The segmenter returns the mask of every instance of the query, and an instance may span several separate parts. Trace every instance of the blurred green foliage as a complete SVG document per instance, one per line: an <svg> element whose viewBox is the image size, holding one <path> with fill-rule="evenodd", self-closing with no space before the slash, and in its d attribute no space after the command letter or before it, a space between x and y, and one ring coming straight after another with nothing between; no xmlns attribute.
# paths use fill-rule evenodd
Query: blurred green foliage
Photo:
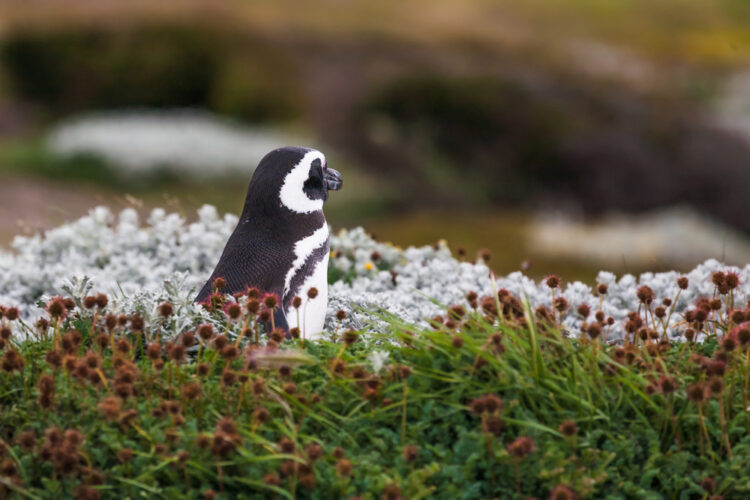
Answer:
<svg viewBox="0 0 750 500"><path fill-rule="evenodd" d="M2 54L5 67L15 91L55 115L85 110L133 107L197 107L209 109L249 121L274 121L291 119L300 112L298 94L292 86L295 79L290 77L291 66L284 63L282 54L267 46L247 40L243 45L219 30L178 25L145 25L132 28L116 30L102 28L64 28L56 30L19 31L6 36L2 44Z"/></svg>

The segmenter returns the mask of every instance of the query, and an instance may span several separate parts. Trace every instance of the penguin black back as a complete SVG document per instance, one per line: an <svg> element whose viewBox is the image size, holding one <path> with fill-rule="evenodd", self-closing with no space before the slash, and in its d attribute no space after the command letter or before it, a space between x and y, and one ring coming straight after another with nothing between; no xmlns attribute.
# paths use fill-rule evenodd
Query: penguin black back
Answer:
<svg viewBox="0 0 750 500"><path fill-rule="evenodd" d="M297 147L285 147L270 152L261 160L250 181L243 210L237 225L226 245L216 268L196 298L200 302L207 300L212 293L214 280L220 277L225 279L227 284L222 293L244 292L248 287L257 287L265 292L274 293L287 304L291 299L289 293L292 283L298 283L312 254L320 255L323 248L327 258L328 244L327 224L321 207L328 198L328 191L341 188L341 176L335 170L327 168L325 157L319 151ZM277 326L288 327L281 307L274 318ZM315 248L305 249L309 240L315 240Z"/></svg>

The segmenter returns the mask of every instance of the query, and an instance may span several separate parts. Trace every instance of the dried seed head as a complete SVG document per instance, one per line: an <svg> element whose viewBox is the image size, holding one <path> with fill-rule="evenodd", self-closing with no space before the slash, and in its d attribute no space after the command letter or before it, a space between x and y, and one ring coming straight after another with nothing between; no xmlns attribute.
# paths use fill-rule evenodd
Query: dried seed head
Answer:
<svg viewBox="0 0 750 500"><path fill-rule="evenodd" d="M713 375L717 376L722 377L726 374L727 368L727 361L720 359L721 352L717 351L715 355L717 359L711 361L706 364L706 371L708 375Z"/></svg>
<svg viewBox="0 0 750 500"><path fill-rule="evenodd" d="M292 300L292 305L295 309L299 309L301 305L302 301L302 300L299 296L295 296Z"/></svg>
<svg viewBox="0 0 750 500"><path fill-rule="evenodd" d="M512 442L508 445L507 450L510 455L516 458L523 458L525 457L535 450L535 444L533 440L529 437L522 436L517 438Z"/></svg>
<svg viewBox="0 0 750 500"><path fill-rule="evenodd" d="M560 424L558 428L559 432L565 436L570 437L574 436L578 433L578 429L576 423L572 420L565 420Z"/></svg>
<svg viewBox="0 0 750 500"><path fill-rule="evenodd" d="M143 331L145 327L145 322L144 318L138 315L133 315L130 319L131 326L134 331Z"/></svg>
<svg viewBox="0 0 750 500"><path fill-rule="evenodd" d="M184 397L189 400L195 400L200 396L202 392L201 385L196 382L192 382L185 385L182 392Z"/></svg>
<svg viewBox="0 0 750 500"><path fill-rule="evenodd" d="M649 305L653 302L654 298L654 292L649 286L643 285L637 289L637 296L640 302L644 304Z"/></svg>
<svg viewBox="0 0 750 500"><path fill-rule="evenodd" d="M182 334L180 339L181 343L185 348L189 348L195 345L196 341L195 334L191 332L186 332Z"/></svg>
<svg viewBox="0 0 750 500"><path fill-rule="evenodd" d="M604 295L608 293L608 285L603 283L599 283L597 286L597 291L599 295Z"/></svg>
<svg viewBox="0 0 750 500"><path fill-rule="evenodd" d="M105 318L105 326L108 331L110 331L114 330L117 326L118 322L118 318L116 315L112 314L108 314Z"/></svg>
<svg viewBox="0 0 750 500"><path fill-rule="evenodd" d="M319 459L323 456L323 449L321 445L317 443L310 443L305 449L305 453L309 459L314 462Z"/></svg>
<svg viewBox="0 0 750 500"><path fill-rule="evenodd" d="M469 409L476 414L480 414L484 412L486 408L484 396L479 398L474 398L469 404Z"/></svg>
<svg viewBox="0 0 750 500"><path fill-rule="evenodd" d="M277 296L275 294L271 293L270 294L266 294L263 301L265 306L266 307L273 310L278 304L279 301Z"/></svg>
<svg viewBox="0 0 750 500"><path fill-rule="evenodd" d="M234 372L227 370L225 370L222 374L221 379L221 383L225 386L231 386L235 384L237 380L237 376Z"/></svg>
<svg viewBox="0 0 750 500"><path fill-rule="evenodd" d="M659 386L661 390L664 394L671 394L676 390L677 386L676 382L674 378L664 375L659 379Z"/></svg>
<svg viewBox="0 0 750 500"><path fill-rule="evenodd" d="M229 417L223 417L218 421L216 425L216 429L229 434L236 434L237 430L236 424L233 418Z"/></svg>
<svg viewBox="0 0 750 500"><path fill-rule="evenodd" d="M216 337L213 342L216 349L216 350L221 351L228 343L229 342L227 337L223 334Z"/></svg>
<svg viewBox="0 0 750 500"><path fill-rule="evenodd" d="M464 307L459 305L454 305L449 308L449 314L453 319L458 320L462 319L466 314L466 311Z"/></svg>
<svg viewBox="0 0 750 500"><path fill-rule="evenodd" d="M383 500L398 500L402 497L400 488L395 484L390 484L385 487L381 496Z"/></svg>
<svg viewBox="0 0 750 500"><path fill-rule="evenodd" d="M709 380L707 385L709 391L711 395L716 396L720 395L724 391L725 385L723 379L719 377L714 377Z"/></svg>
<svg viewBox="0 0 750 500"><path fill-rule="evenodd" d="M688 387L687 392L687 396L689 400L695 403L702 403L705 399L705 392L706 392L704 384L702 382L698 382Z"/></svg>
<svg viewBox="0 0 750 500"><path fill-rule="evenodd" d="M157 342L149 344L146 350L146 354L149 359L153 361L161 357L161 345Z"/></svg>
<svg viewBox="0 0 750 500"><path fill-rule="evenodd" d="M14 321L18 319L20 315L19 313L19 309L15 307L8 307L10 308L6 308L4 314L6 318L10 321Z"/></svg>
<svg viewBox="0 0 750 500"><path fill-rule="evenodd" d="M128 463L132 460L133 456L134 455L132 450L128 448L123 448L118 452L117 457L119 462L124 463Z"/></svg>
<svg viewBox="0 0 750 500"><path fill-rule="evenodd" d="M600 324L598 323L593 323L589 325L588 326L586 330L587 335L592 339L596 339L600 336L602 332L602 328Z"/></svg>
<svg viewBox="0 0 750 500"><path fill-rule="evenodd" d="M737 343L733 337L729 335L726 335L722 338L721 343L722 347L725 351L729 352L733 351L736 347Z"/></svg>
<svg viewBox="0 0 750 500"><path fill-rule="evenodd" d="M736 337L737 335L737 340L743 347L747 347L750 342L750 328L747 324L739 325L736 330L737 332Z"/></svg>
<svg viewBox="0 0 750 500"><path fill-rule="evenodd" d="M264 423L270 420L271 415L267 409L263 407L260 407L253 411L253 416L255 420L261 423Z"/></svg>
<svg viewBox="0 0 750 500"><path fill-rule="evenodd" d="M567 486L562 484L557 484L550 493L549 500L576 500L578 497L572 489Z"/></svg>
<svg viewBox="0 0 750 500"><path fill-rule="evenodd" d="M49 321L45 318L39 318L36 323L35 326L38 331L43 332L43 333L47 331L50 325Z"/></svg>
<svg viewBox="0 0 750 500"><path fill-rule="evenodd" d="M484 406L487 412L493 413L501 411L503 406L502 400L497 396L493 394L489 394L484 397Z"/></svg>
<svg viewBox="0 0 750 500"><path fill-rule="evenodd" d="M745 315L744 311L740 310L733 310L731 313L730 317L732 322L736 324L739 324L745 321Z"/></svg>
<svg viewBox="0 0 750 500"><path fill-rule="evenodd" d="M53 393L55 386L55 382L53 377L48 374L44 374L39 377L37 384L38 388L41 393Z"/></svg>
<svg viewBox="0 0 750 500"><path fill-rule="evenodd" d="M211 437L205 434L201 434L197 436L196 441L196 446L201 449L207 449L211 444Z"/></svg>
<svg viewBox="0 0 750 500"><path fill-rule="evenodd" d="M214 333L213 325L207 323L199 326L197 330L199 337L204 341L206 341L213 337Z"/></svg>
<svg viewBox="0 0 750 500"><path fill-rule="evenodd" d="M97 407L107 420L112 421L116 419L119 415L121 408L121 403L118 397L112 396L108 396L97 405Z"/></svg>
<svg viewBox="0 0 750 500"><path fill-rule="evenodd" d="M310 300L311 300L315 299L318 295L318 289L314 287L312 287L307 291L307 295Z"/></svg>
<svg viewBox="0 0 750 500"><path fill-rule="evenodd" d="M227 285L226 279L222 277L218 277L213 281L213 286L216 290L220 290L224 289Z"/></svg>
<svg viewBox="0 0 750 500"><path fill-rule="evenodd" d="M163 318L167 318L173 315L174 309L171 303L167 302L163 302L159 307L159 313Z"/></svg>
<svg viewBox="0 0 750 500"><path fill-rule="evenodd" d="M403 453L404 461L411 462L417 459L419 451L418 446L411 444L404 447Z"/></svg>
<svg viewBox="0 0 750 500"><path fill-rule="evenodd" d="M229 361L236 359L240 353L238 347L232 344L227 344L221 351L221 355L224 360Z"/></svg>
<svg viewBox="0 0 750 500"><path fill-rule="evenodd" d="M285 332L280 328L276 328L271 331L270 335L269 335L272 340L278 343L280 343L284 340L285 336Z"/></svg>
<svg viewBox="0 0 750 500"><path fill-rule="evenodd" d="M584 303L578 306L577 311L579 315L586 319L590 314L591 309L589 305Z"/></svg>
<svg viewBox="0 0 750 500"><path fill-rule="evenodd" d="M338 475L342 477L348 477L351 475L353 467L351 462L347 458L342 458L337 461L336 466L336 470Z"/></svg>
<svg viewBox="0 0 750 500"><path fill-rule="evenodd" d="M66 309L64 299L61 297L54 297L48 302L47 306L47 310L50 315L53 319L60 319L66 313Z"/></svg>
<svg viewBox="0 0 750 500"><path fill-rule="evenodd" d="M131 343L125 338L121 338L117 341L116 346L116 351L122 354L126 354L130 352L131 347Z"/></svg>
<svg viewBox="0 0 750 500"><path fill-rule="evenodd" d="M49 350L45 355L45 361L53 367L58 368L62 365L63 358L61 353L57 350Z"/></svg>
<svg viewBox="0 0 750 500"><path fill-rule="evenodd" d="M29 451L33 449L36 443L36 434L32 431L22 431L16 439L16 442L23 451Z"/></svg>
<svg viewBox="0 0 750 500"><path fill-rule="evenodd" d="M700 485L703 489L709 493L713 493L714 492L716 488L716 484L715 480L711 477L705 477L700 481Z"/></svg>
<svg viewBox="0 0 750 500"><path fill-rule="evenodd" d="M264 476L263 481L266 484L270 486L278 486L281 484L281 480L278 474L273 473L269 473Z"/></svg>
<svg viewBox="0 0 750 500"><path fill-rule="evenodd" d="M482 425L483 431L496 437L498 437L501 435L504 428L504 423L499 417L491 416L485 419L484 418Z"/></svg>
<svg viewBox="0 0 750 500"><path fill-rule="evenodd" d="M290 454L294 452L296 447L294 441L287 437L283 437L279 442L279 448L282 453Z"/></svg>
<svg viewBox="0 0 750 500"><path fill-rule="evenodd" d="M554 301L554 307L557 311L562 313L566 311L568 308L568 304L567 300L563 297L556 297Z"/></svg>
<svg viewBox="0 0 750 500"><path fill-rule="evenodd" d="M683 290L687 289L689 285L689 281L687 277L683 276L677 279L677 283L679 288Z"/></svg>
<svg viewBox="0 0 750 500"><path fill-rule="evenodd" d="M260 302L258 299L252 298L247 301L246 306L247 311L251 314L255 315L259 312L260 308Z"/></svg>
<svg viewBox="0 0 750 500"><path fill-rule="evenodd" d="M559 287L561 283L561 280L559 276L553 274L551 275L550 275L545 278L545 282L548 287L552 289L555 289Z"/></svg>
<svg viewBox="0 0 750 500"><path fill-rule="evenodd" d="M342 336L342 338L344 342L347 346L351 346L352 345L357 341L359 336L357 332L353 330L349 330L345 331Z"/></svg>

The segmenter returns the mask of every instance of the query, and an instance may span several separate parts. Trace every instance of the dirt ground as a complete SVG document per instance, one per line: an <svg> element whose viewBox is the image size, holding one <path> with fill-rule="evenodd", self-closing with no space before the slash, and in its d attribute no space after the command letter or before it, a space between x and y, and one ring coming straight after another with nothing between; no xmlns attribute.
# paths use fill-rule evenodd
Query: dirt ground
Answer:
<svg viewBox="0 0 750 500"><path fill-rule="evenodd" d="M103 193L101 189L94 189L78 185L74 186L44 179L6 176L0 183L0 246L7 247L16 234L31 234L49 229L67 221L73 220L85 214L94 206L104 204L114 208L125 206L129 202L121 197Z"/></svg>

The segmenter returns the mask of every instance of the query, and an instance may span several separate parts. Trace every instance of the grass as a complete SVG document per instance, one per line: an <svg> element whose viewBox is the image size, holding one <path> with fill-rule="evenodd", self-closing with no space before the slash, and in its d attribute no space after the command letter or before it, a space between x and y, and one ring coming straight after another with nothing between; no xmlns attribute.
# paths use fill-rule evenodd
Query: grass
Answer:
<svg viewBox="0 0 750 500"><path fill-rule="evenodd" d="M733 307L732 277L716 275L716 296L700 302L679 327L687 340L706 334L705 343L671 342L662 323L672 298L653 297L646 288L638 291L643 303L625 325L630 332L623 345L607 344L608 320L602 315L580 311L588 319L579 338L569 337L556 322L557 312L522 305L521 299L501 290L495 297L467 296L471 307L453 306L424 330L387 315L387 333L336 331L328 341L287 340L275 329L268 339L257 330L255 316L243 308L213 311L216 327L202 325L176 332L169 305L161 306L162 319L147 325L139 315L118 316L108 310L106 296L52 300L45 306L49 316L33 328L20 321L12 308L3 310L0 392L0 487L5 498L130 498L143 495L153 498L408 498L708 498L741 498L749 491L746 475L750 451L748 397L750 346L749 310ZM726 304L731 314L712 308Z"/></svg>

